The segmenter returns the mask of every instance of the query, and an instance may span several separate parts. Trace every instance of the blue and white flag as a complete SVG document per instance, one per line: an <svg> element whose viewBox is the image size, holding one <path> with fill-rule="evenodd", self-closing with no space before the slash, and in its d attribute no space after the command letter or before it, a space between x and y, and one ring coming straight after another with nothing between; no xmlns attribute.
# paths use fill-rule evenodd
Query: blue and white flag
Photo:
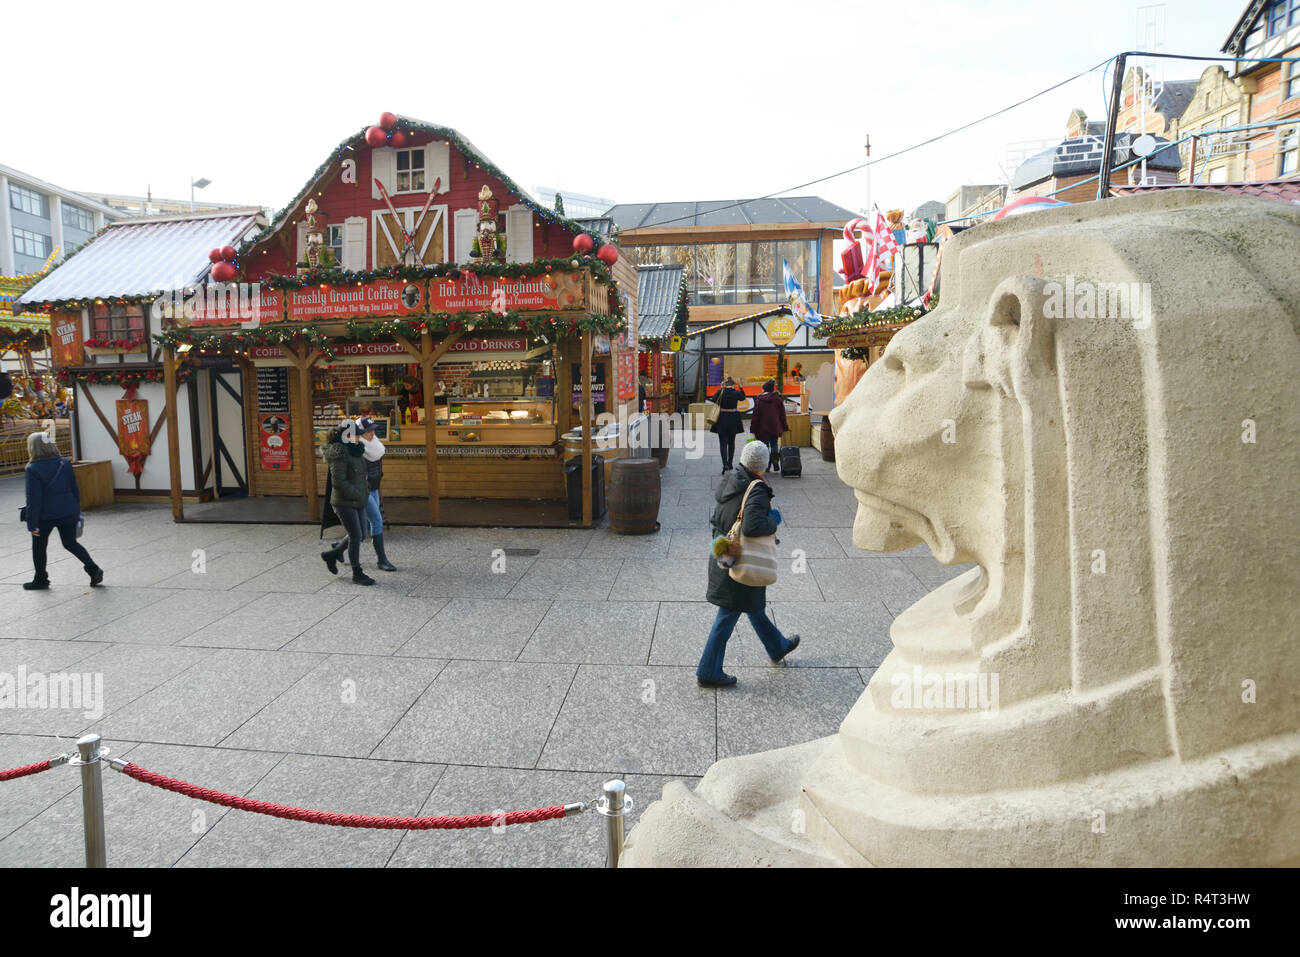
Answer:
<svg viewBox="0 0 1300 957"><path fill-rule="evenodd" d="M822 321L820 314L810 305L789 266L787 261L783 258L782 262L784 286L788 304L792 312L801 324L816 325Z"/></svg>

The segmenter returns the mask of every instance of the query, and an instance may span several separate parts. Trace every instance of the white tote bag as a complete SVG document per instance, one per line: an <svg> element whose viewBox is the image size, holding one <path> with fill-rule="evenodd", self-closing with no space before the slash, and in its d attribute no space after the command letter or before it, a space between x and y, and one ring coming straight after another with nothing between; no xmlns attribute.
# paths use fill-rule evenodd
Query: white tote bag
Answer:
<svg viewBox="0 0 1300 957"><path fill-rule="evenodd" d="M746 490L737 518L727 536L729 540L740 545L740 554L729 571L729 576L739 583L750 586L759 587L775 584L777 580L778 556L776 534L755 537L743 535L743 519L745 506L750 493L760 481L754 480Z"/></svg>

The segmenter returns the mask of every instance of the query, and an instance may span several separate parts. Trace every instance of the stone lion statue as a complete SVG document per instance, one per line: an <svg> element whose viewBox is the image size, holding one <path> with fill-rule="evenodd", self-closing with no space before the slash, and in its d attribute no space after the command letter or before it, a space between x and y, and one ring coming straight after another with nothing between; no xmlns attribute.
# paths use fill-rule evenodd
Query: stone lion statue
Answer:
<svg viewBox="0 0 1300 957"><path fill-rule="evenodd" d="M1272 201L1179 190L1072 206L984 225L956 237L945 252L943 305L897 335L832 418L839 474L858 497L854 544L889 552L924 542L941 562L976 564L899 615L891 629L893 648L834 737L716 764L694 792L672 782L630 835L624 864L1075 865L1246 865L1300 863L1300 269L1300 211Z"/></svg>

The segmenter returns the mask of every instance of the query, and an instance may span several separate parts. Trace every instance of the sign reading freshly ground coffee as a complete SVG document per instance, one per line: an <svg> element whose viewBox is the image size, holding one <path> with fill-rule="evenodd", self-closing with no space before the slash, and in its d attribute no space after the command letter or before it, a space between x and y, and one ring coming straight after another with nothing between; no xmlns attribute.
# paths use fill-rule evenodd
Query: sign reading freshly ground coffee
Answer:
<svg viewBox="0 0 1300 957"><path fill-rule="evenodd" d="M363 285L325 285L292 292L289 297L287 316L289 321L307 321L319 319L343 319L394 316L422 313L425 309L425 294L423 284L398 280L377 280Z"/></svg>

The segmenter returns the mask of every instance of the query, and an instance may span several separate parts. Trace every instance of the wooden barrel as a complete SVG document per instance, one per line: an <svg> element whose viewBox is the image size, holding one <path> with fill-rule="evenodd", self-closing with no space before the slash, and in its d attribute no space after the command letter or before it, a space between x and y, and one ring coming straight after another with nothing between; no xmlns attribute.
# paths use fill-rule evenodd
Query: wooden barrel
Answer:
<svg viewBox="0 0 1300 957"><path fill-rule="evenodd" d="M833 433L829 416L822 417L820 440L820 448L823 460L831 462L835 461L834 440Z"/></svg>
<svg viewBox="0 0 1300 957"><path fill-rule="evenodd" d="M658 530L657 516L660 504L661 490L658 462L653 458L639 458L621 457L612 462L612 479L606 492L611 530L619 534L651 534Z"/></svg>

